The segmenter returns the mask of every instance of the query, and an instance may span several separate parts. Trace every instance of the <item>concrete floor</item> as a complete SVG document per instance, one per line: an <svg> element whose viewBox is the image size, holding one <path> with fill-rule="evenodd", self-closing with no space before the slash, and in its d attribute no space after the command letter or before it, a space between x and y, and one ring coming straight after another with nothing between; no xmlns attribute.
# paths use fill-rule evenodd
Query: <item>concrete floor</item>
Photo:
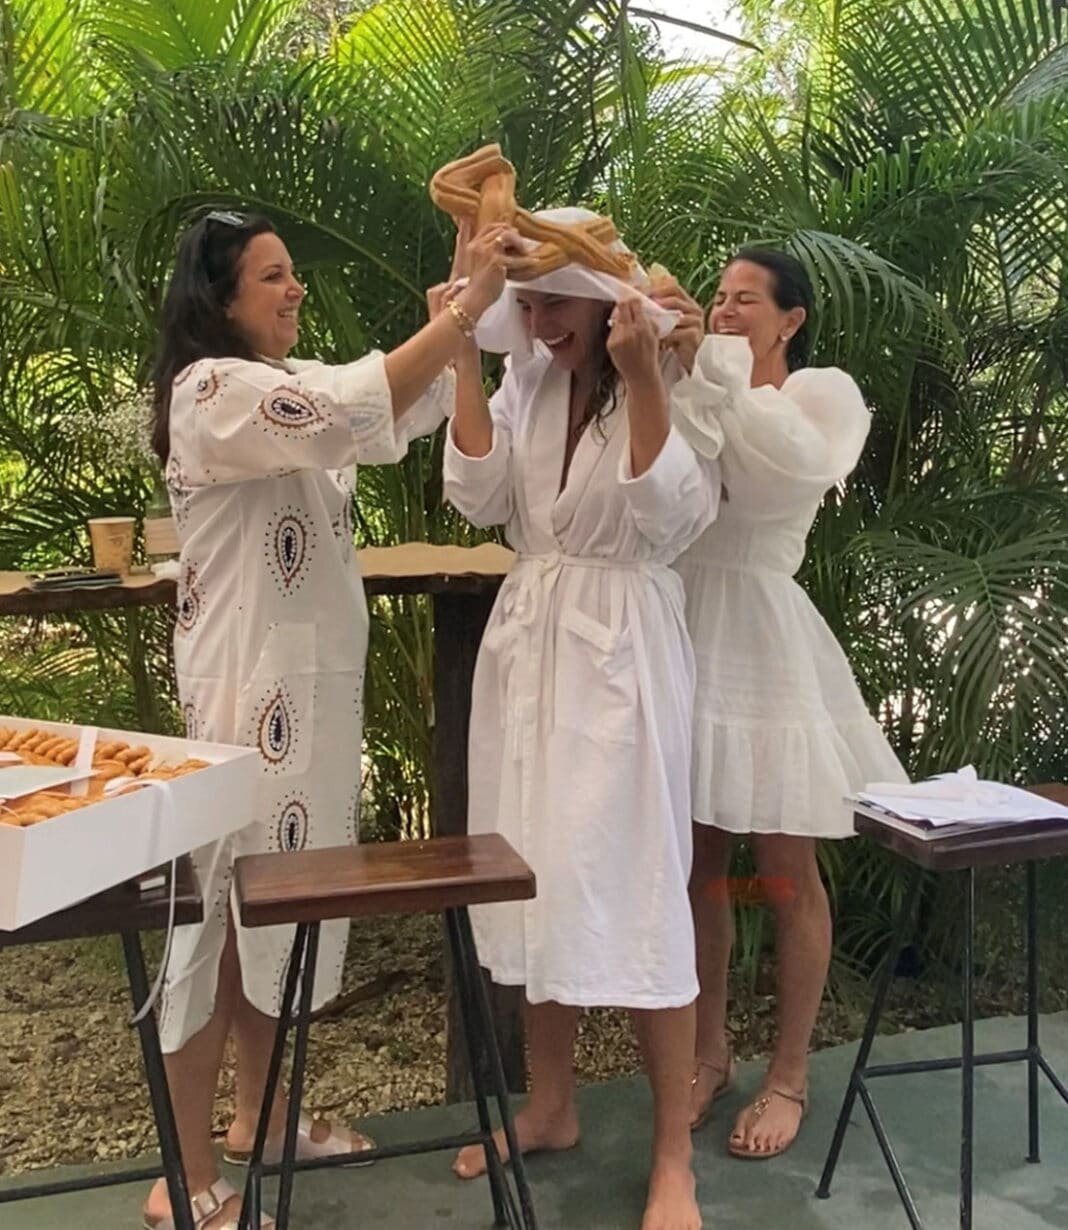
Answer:
<svg viewBox="0 0 1068 1230"><path fill-rule="evenodd" d="M769 1163L740 1163L724 1157L724 1144L734 1110L759 1079L759 1070L750 1064L740 1070L739 1088L696 1139L698 1180L706 1230L763 1227L810 1230L899 1230L908 1224L861 1109L847 1138L831 1199L820 1202L813 1194L855 1048L850 1046L817 1053L812 1064L812 1112L793 1151ZM583 1141L571 1154L532 1158L528 1164L541 1230L637 1230L642 1208L649 1135L649 1097L643 1081L627 1080L590 1087L582 1091ZM1023 1064L982 1070L977 1077L976 1230L1068 1230L1068 1109L1042 1081L1043 1165L1026 1165L1026 1079ZM310 1173L296 1178L293 1230L449 1230L492 1225L486 1183L461 1183L450 1176L448 1154L382 1162L371 1168ZM875 1096L928 1230L958 1226L959 1076L951 1072L880 1079ZM0 1230L137 1230L140 1189L124 1187L0 1206ZM460 1106L386 1116L365 1125L383 1143L467 1129L475 1124L472 1108ZM880 1039L876 1046L876 1059L907 1059L956 1053L960 1043L957 1029L939 1029ZM1056 1071L1068 1076L1068 1013L1042 1018L1042 1044ZM991 1051L1024 1045L1023 1022L994 1019L978 1026L978 1047Z"/></svg>

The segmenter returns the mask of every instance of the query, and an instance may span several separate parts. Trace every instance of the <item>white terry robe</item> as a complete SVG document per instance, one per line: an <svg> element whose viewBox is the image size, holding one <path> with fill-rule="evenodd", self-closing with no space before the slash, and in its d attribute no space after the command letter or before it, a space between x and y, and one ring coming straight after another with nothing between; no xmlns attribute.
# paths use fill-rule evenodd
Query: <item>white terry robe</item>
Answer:
<svg viewBox="0 0 1068 1230"><path fill-rule="evenodd" d="M905 772L864 702L845 655L826 623L793 577L803 562L806 539L825 494L855 468L870 429L870 415L855 381L839 368L807 368L792 373L781 387L751 387L752 353L745 337L711 336L704 338L691 375L673 387L672 420L697 451L719 457L726 496L720 516L675 565L685 581L687 618L694 646L698 678L694 725L694 818L734 833L779 833L813 837L847 837L853 834L852 812L843 798L872 781L907 781Z"/></svg>
<svg viewBox="0 0 1068 1230"><path fill-rule="evenodd" d="M501 832L536 873L537 897L529 902L474 907L472 917L481 961L500 984L524 985L530 1001L661 1009L686 1005L697 996L692 920L686 891L692 855L689 786L694 665L685 626L681 583L668 564L716 515L720 480L715 462L701 461L674 429L652 467L632 479L625 393L602 425L587 426L575 450L565 488L559 492L568 422L570 376L542 356L514 356L492 404L493 444L489 455L475 460L459 452L450 429L444 461L445 495L473 523L502 524L520 557L502 587L486 629L474 675L469 754L469 832Z"/></svg>
<svg viewBox="0 0 1068 1230"><path fill-rule="evenodd" d="M177 929L161 1009L160 1029L164 1051L176 1051L207 1023L213 1010L234 859L241 855L356 843L361 778L362 696L369 624L363 588L353 548L351 506L357 463L391 463L403 457L410 438L435 430L455 396L451 373L444 376L396 423L381 353L344 365L257 362L231 358L201 360L180 373L173 386L167 480L181 547L175 650L176 673L189 737L259 748L256 820L243 830L193 854L206 905L204 922ZM260 1012L277 1016L293 932L292 927L237 928L244 994ZM343 920L323 926L315 989L319 1005L338 994L349 926Z"/></svg>

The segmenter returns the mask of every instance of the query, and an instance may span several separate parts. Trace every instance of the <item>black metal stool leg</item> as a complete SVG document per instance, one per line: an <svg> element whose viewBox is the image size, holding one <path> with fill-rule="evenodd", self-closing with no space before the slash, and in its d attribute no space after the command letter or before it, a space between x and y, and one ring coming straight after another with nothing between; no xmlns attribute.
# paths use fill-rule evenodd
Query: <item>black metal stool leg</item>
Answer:
<svg viewBox="0 0 1068 1230"><path fill-rule="evenodd" d="M445 910L446 924L457 988L465 1041L474 1090L480 1130L487 1142L485 1147L487 1170L490 1182L495 1226L509 1225L506 1209L508 1198L507 1182L500 1156L492 1139L492 1123L488 1108L486 1068L484 1061L484 1051L475 1020L476 1010L474 1002L475 994L473 980L482 978L477 962L472 966L461 936L456 909Z"/></svg>
<svg viewBox="0 0 1068 1230"><path fill-rule="evenodd" d="M830 1196L830 1188L856 1098L864 1080L864 1074L886 998L895 973L898 959L904 944L922 882L922 874L916 873L899 911L884 965L880 973L868 1018L840 1111L831 1143L816 1193L817 1197L824 1199Z"/></svg>
<svg viewBox="0 0 1068 1230"><path fill-rule="evenodd" d="M504 1134L508 1145L513 1175L521 1209L523 1230L536 1230L537 1225L523 1157L518 1145L510 1108L508 1088L496 1036L491 1008L484 982L480 976L475 979L477 1016L480 1020L485 1053L488 1059L491 1079L494 1085ZM462 943L469 961L477 973L478 968L477 955L467 907L457 910L457 922Z"/></svg>
<svg viewBox="0 0 1068 1230"><path fill-rule="evenodd" d="M962 1045L961 1058L961 1104L962 1108L960 1170L960 1230L971 1230L973 1196L974 1109L974 1021L975 999L974 972L975 908L975 869L970 867L964 872L965 890L964 921Z"/></svg>
<svg viewBox="0 0 1068 1230"><path fill-rule="evenodd" d="M146 1076L172 1212L172 1216L176 1230L195 1230L177 1130L154 1012L147 1012L137 1025ZM135 1014L141 1010L149 995L149 987L140 935L135 931L122 933L122 944Z"/></svg>
<svg viewBox="0 0 1068 1230"><path fill-rule="evenodd" d="M1038 1096L1039 1074L1038 969L1037 903L1037 864L1032 860L1026 867L1027 994L1028 1106L1028 1149L1027 1162L1040 1163L1040 1126Z"/></svg>
<svg viewBox="0 0 1068 1230"><path fill-rule="evenodd" d="M277 1230L287 1230L292 1192L299 1116L301 1108L309 1031L321 923L314 922L308 925L303 964L299 1013L296 1024L285 1137L279 1181L277 1208L275 1218Z"/></svg>
<svg viewBox="0 0 1068 1230"><path fill-rule="evenodd" d="M1039 1060L1039 1066L1063 1101L1068 1105L1068 1086L1065 1085L1050 1066L1043 1055Z"/></svg>
<svg viewBox="0 0 1068 1230"><path fill-rule="evenodd" d="M239 1230L259 1229L262 1207L262 1162L272 1110L280 1078L287 1033L292 1018L295 999L308 940L308 924L301 924L297 927L287 970L272 1052L269 1062L265 1085L246 1182Z"/></svg>
<svg viewBox="0 0 1068 1230"><path fill-rule="evenodd" d="M859 1096L870 1121L876 1140L904 1209L912 1230L923 1230L923 1222L890 1140L865 1082L861 1080L858 1090Z"/></svg>

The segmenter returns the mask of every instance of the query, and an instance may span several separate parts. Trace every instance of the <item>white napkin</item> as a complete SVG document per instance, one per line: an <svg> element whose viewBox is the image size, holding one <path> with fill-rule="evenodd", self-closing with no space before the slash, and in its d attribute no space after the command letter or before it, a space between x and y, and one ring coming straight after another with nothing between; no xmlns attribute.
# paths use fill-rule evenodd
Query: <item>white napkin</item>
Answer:
<svg viewBox="0 0 1068 1230"><path fill-rule="evenodd" d="M0 773L0 801L7 801L24 797L42 790L52 790L88 776L86 772L75 767L28 765L21 764L13 767L3 767Z"/></svg>
<svg viewBox="0 0 1068 1230"><path fill-rule="evenodd" d="M856 794L856 800L881 809L904 820L925 821L934 826L963 823L994 824L1053 819L1068 819L1068 808L1013 786L981 780L972 765L916 784L872 783Z"/></svg>

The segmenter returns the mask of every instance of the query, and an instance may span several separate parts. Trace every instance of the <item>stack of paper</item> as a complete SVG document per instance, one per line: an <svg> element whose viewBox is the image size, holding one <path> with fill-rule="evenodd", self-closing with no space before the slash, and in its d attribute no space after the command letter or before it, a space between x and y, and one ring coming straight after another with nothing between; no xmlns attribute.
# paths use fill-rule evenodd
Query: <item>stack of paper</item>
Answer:
<svg viewBox="0 0 1068 1230"><path fill-rule="evenodd" d="M980 780L974 768L969 766L954 773L943 774L919 783L871 783L850 801L909 822L937 828L952 825L972 826L1046 820L1068 820L1068 808L1022 789L998 783Z"/></svg>

